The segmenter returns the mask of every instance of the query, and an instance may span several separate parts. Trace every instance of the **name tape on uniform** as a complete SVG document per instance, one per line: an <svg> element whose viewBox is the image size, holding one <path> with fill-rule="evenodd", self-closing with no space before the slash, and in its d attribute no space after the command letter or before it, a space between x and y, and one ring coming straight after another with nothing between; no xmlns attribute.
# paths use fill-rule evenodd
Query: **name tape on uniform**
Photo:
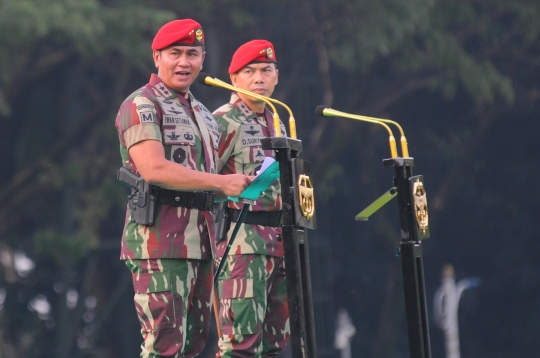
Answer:
<svg viewBox="0 0 540 358"><path fill-rule="evenodd" d="M265 138L261 125L253 124L254 125L240 125L241 137L241 142L243 147L248 146L255 146L260 145L261 139Z"/></svg>

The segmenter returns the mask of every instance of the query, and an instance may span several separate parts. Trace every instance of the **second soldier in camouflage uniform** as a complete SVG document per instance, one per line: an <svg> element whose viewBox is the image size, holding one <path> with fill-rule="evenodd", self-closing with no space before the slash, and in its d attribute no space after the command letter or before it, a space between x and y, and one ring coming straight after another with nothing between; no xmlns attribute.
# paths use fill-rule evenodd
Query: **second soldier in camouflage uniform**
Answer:
<svg viewBox="0 0 540 358"><path fill-rule="evenodd" d="M218 291L220 302L219 320L222 330L217 357L277 357L286 346L290 332L282 241L280 223L282 203L279 181L276 181L251 208L236 237L219 278ZM218 152L217 170L223 174L237 174L256 175L265 157L272 157L272 151L262 149L260 139L276 135L271 114L263 102L239 93L233 93L230 102L217 109L213 114L222 131ZM242 45L233 56L229 71L233 86L267 96L271 95L278 80L278 73L273 45L265 40L255 40ZM229 238L244 204L229 201L228 216L233 218L229 231ZM217 244L218 257L223 255L228 240L223 240ZM285 129L281 123L281 131L285 134Z"/></svg>
<svg viewBox="0 0 540 358"><path fill-rule="evenodd" d="M203 191L221 192L227 195L239 195L250 182L247 176L225 176L214 174L219 134L211 113L189 93L189 88L201 69L204 58L204 38L201 26L191 19L170 21L157 32L152 45L153 57L159 74L152 75L148 84L133 93L122 103L116 119L116 127L119 133L121 157L126 168L154 186L158 201L155 223L134 223L128 206L122 240L121 256L132 273L135 294L134 299L143 338L141 357L193 357L202 351L207 340L210 320L210 299L212 288L213 219L211 215L212 194Z"/></svg>

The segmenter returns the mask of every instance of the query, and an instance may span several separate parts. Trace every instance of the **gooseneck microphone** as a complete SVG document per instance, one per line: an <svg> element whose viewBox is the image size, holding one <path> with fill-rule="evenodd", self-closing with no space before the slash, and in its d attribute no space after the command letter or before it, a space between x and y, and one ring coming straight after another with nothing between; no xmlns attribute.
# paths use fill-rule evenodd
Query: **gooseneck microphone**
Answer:
<svg viewBox="0 0 540 358"><path fill-rule="evenodd" d="M242 93L251 97L256 98L261 100L267 104L272 108L273 112L273 120L277 138L281 136L281 130L279 116L275 107L268 99L267 97L245 90L235 87L217 79L209 74L202 72L200 72L197 78L197 82L204 85L220 87L236 92Z"/></svg>
<svg viewBox="0 0 540 358"><path fill-rule="evenodd" d="M355 115L335 110L323 105L316 106L315 112L317 116L325 116L327 117L332 116L343 117L377 124L381 125L386 128L389 134L389 140L391 155L392 159L397 157L397 150L395 138L389 126L379 119ZM405 140L405 145L403 148L403 139L402 141L402 152L407 151L407 155L408 157L408 152ZM402 154L405 156L405 153Z"/></svg>
<svg viewBox="0 0 540 358"><path fill-rule="evenodd" d="M271 102L278 104L282 106L288 111L289 115L289 126L290 134L291 138L295 139L297 138L296 131L296 127L295 120L293 114L291 110L288 106L276 99L261 95L245 90L235 87L204 72L200 72L197 78L198 82L205 85L212 86L220 87L236 92L242 93L249 96L262 100L272 108L273 112L273 118L274 126L276 129L276 134L278 137L281 136L281 130L279 118L275 107Z"/></svg>
<svg viewBox="0 0 540 358"><path fill-rule="evenodd" d="M398 129L400 133L401 137L400 140L402 152L402 156L405 157L409 157L408 144L403 130L401 126L396 122L392 120L387 119L383 119L374 117L370 117L361 115L353 115L357 118L354 119L361 120L374 120L395 125Z"/></svg>

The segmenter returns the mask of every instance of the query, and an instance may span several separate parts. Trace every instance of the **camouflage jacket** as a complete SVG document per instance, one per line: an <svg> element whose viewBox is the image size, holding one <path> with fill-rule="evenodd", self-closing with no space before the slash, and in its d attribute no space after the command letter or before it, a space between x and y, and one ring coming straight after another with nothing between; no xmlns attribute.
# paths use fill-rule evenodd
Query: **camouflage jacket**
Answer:
<svg viewBox="0 0 540 358"><path fill-rule="evenodd" d="M178 93L166 87L157 75L152 75L148 84L131 94L122 104L117 115L115 125L119 133L120 149L123 165L139 176L138 171L128 151L131 146L145 140L156 140L163 143L166 158L194 170L215 173L215 161L219 136L217 125L208 109L199 102L189 92L181 101ZM130 222L130 212L127 210L122 240L121 259L174 258L210 259L214 250L214 240L210 239L214 231L211 212L164 205L160 205L155 224L151 227ZM193 121L189 113L193 114L197 121ZM186 111L183 106L191 106Z"/></svg>
<svg viewBox="0 0 540 358"><path fill-rule="evenodd" d="M273 157L273 151L262 149L260 140L266 137L275 136L275 132L271 112L265 108L265 120L259 117L241 100L237 94L233 92L230 102L222 106L213 112L214 117L223 132L220 138L216 166L218 173L225 174L241 173L255 176L266 156ZM283 245L280 238L281 234L281 228L266 227L255 225L242 225L231 249L230 254L261 254L273 256L283 256ZM282 210L281 186L277 181L250 207L250 211L277 211ZM217 256L222 256L227 244L225 239L217 245ZM229 201L229 207L238 210L242 210L243 204ZM283 135L286 133L284 125L280 122ZM235 224L231 222L231 231Z"/></svg>

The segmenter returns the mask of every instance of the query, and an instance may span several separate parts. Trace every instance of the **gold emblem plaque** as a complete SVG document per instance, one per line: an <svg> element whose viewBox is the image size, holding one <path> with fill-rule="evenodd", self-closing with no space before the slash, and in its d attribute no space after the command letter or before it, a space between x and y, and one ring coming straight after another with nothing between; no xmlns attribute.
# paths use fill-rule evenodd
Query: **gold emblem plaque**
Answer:
<svg viewBox="0 0 540 358"><path fill-rule="evenodd" d="M299 204L303 215L305 217L309 220L313 217L315 210L314 193L313 189L313 185L309 177L305 175L301 174L298 179Z"/></svg>
<svg viewBox="0 0 540 358"><path fill-rule="evenodd" d="M196 38L196 40L200 42L201 41L203 37L203 33L202 29L197 29L195 34Z"/></svg>
<svg viewBox="0 0 540 358"><path fill-rule="evenodd" d="M418 227L423 234L425 234L428 227L428 216L427 199L425 189L423 184L418 177L415 182L413 187L414 203L414 211Z"/></svg>

